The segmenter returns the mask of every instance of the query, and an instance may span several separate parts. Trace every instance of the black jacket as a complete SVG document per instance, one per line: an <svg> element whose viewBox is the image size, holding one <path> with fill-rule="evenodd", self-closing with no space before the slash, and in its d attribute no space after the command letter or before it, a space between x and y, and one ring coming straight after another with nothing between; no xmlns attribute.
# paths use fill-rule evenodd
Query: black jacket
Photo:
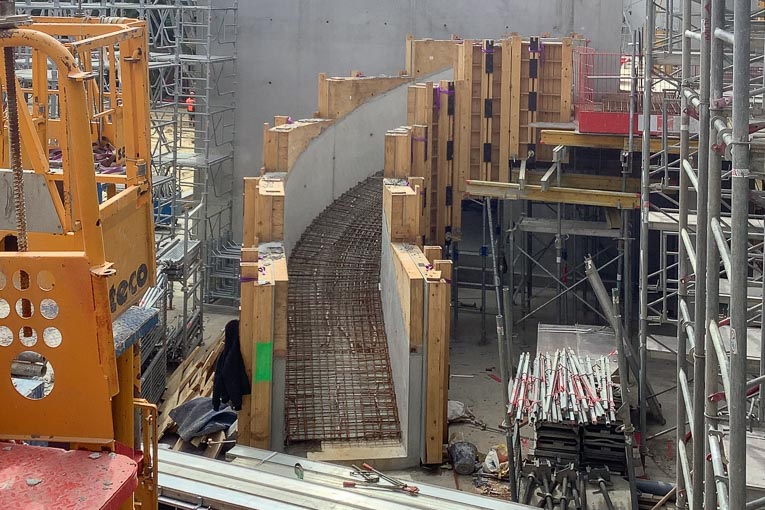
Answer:
<svg viewBox="0 0 765 510"><path fill-rule="evenodd" d="M224 348L217 361L214 378L213 395L213 410L218 411L221 402L226 403L230 402L233 410L240 410L242 406L242 395L250 395L251 389L240 349L239 328L239 320L232 320L225 326L225 341Z"/></svg>

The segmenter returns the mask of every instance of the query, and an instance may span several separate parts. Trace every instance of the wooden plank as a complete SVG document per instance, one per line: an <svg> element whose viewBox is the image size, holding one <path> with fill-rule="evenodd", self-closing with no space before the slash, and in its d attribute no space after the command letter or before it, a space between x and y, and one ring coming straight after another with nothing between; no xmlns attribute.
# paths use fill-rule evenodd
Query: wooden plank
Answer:
<svg viewBox="0 0 765 510"><path fill-rule="evenodd" d="M621 191L622 181L621 177L592 174L588 174L565 172L561 172L561 187L583 189L588 189L612 191ZM525 175L525 183L530 184L539 184L544 173L540 171L525 170L525 166L522 161L520 169L514 169L513 174L512 181L521 184L522 189L522 170ZM626 181L627 192L636 193L640 192L640 179L634 178L628 178Z"/></svg>
<svg viewBox="0 0 765 510"><path fill-rule="evenodd" d="M430 102L427 114L428 130L427 150L428 152L428 167L430 186L427 193L426 212L429 216L429 234L427 238L429 242L437 242L439 227L439 212L446 207L439 202L439 190L441 183L439 178L440 152L439 124L440 102L441 97L440 88L440 84L431 84L429 96Z"/></svg>
<svg viewBox="0 0 765 510"><path fill-rule="evenodd" d="M243 182L243 189L244 193L243 202L243 246L251 247L255 245L256 233L257 230L255 221L256 207L258 199L258 184L259 178L253 177L244 177Z"/></svg>
<svg viewBox="0 0 765 510"><path fill-rule="evenodd" d="M396 161L396 134L389 131L384 134L384 162L383 175L387 178L392 178L396 177L395 173Z"/></svg>
<svg viewBox="0 0 765 510"><path fill-rule="evenodd" d="M448 348L449 338L446 321L449 314L449 285L442 281L426 283L426 291L428 295L428 323L426 357L425 443L423 463L428 464L440 464L443 460L443 449L444 409L447 404L447 390L444 385L446 366L445 352Z"/></svg>
<svg viewBox="0 0 765 510"><path fill-rule="evenodd" d="M255 291L259 271L257 262L242 262L240 266L240 277L242 281L240 285L240 322L239 326L240 340L240 349L248 379L252 382L254 332L255 325L254 321ZM252 408L251 401L252 395L244 395L242 399L242 407L239 413L238 434L237 443L247 446L251 446L251 422Z"/></svg>
<svg viewBox="0 0 765 510"><path fill-rule="evenodd" d="M443 385L446 401L443 411L443 433L442 440L445 444L449 442L448 419L448 394L450 378L450 350L449 346L452 338L451 323L452 312L451 309L451 285L453 274L453 265L451 260L435 260L433 263L435 269L441 272L443 280L448 284L449 306L445 315L446 329L448 333L448 342L443 351L444 380Z"/></svg>
<svg viewBox="0 0 765 510"><path fill-rule="evenodd" d="M429 75L452 66L454 55L459 41L453 40L411 39L407 39L407 51L406 70L408 75L412 77L417 77Z"/></svg>
<svg viewBox="0 0 765 510"><path fill-rule="evenodd" d="M471 44L470 50L472 55L472 62L471 73L472 77L470 93L470 110L471 114L470 127L470 154L468 175L470 179L481 179L483 152L482 130L481 125L483 121L482 86L484 82L482 68L484 59L482 57L482 49L480 43Z"/></svg>
<svg viewBox="0 0 765 510"><path fill-rule="evenodd" d="M277 154L277 133L271 130L269 124L266 122L263 126L263 166L266 171L273 171L277 169L279 165Z"/></svg>
<svg viewBox="0 0 765 510"><path fill-rule="evenodd" d="M417 263L412 259L410 252L416 248L413 244L405 243L391 243L394 259L397 290L401 305L402 318L410 344L410 352L420 352L423 340L423 309L424 295L423 276L418 267Z"/></svg>
<svg viewBox="0 0 765 510"><path fill-rule="evenodd" d="M274 265L275 294L274 319L274 339L273 354L274 358L285 359L287 352L288 302L289 281L287 263L287 259L282 257L273 261Z"/></svg>
<svg viewBox="0 0 765 510"><path fill-rule="evenodd" d="M419 234L419 219L421 212L418 206L420 202L418 201L419 185L416 190L408 186L399 186L385 185L383 192L383 204L386 224L392 242L415 242Z"/></svg>
<svg viewBox="0 0 765 510"><path fill-rule="evenodd" d="M411 128L407 127L395 129L391 133L395 140L395 144L394 151L395 153L393 169L393 177L402 179L412 175L412 139Z"/></svg>
<svg viewBox="0 0 765 510"><path fill-rule="evenodd" d="M416 86L412 85L412 86L407 87L407 125L411 126L411 125L415 124L414 120L416 101Z"/></svg>
<svg viewBox="0 0 765 510"><path fill-rule="evenodd" d="M508 182L510 162L510 136L511 108L512 52L512 45L510 40L505 40L501 42L502 67L500 74L500 91L501 97L500 108L499 169L500 175L499 180L503 182Z"/></svg>
<svg viewBox="0 0 765 510"><path fill-rule="evenodd" d="M540 185L527 185L522 193L519 185L515 183L504 183L480 181L469 181L467 186L469 195L506 199L511 200L527 200L551 203L563 203L579 205L589 205L622 209L635 209L639 207L640 201L639 194L597 190L586 190L551 186L547 191L542 191Z"/></svg>
<svg viewBox="0 0 765 510"><path fill-rule="evenodd" d="M273 355L273 323L274 285L257 285L254 290L253 323L253 340L252 373L251 378L252 382L251 409L249 429L250 437L250 446L263 449L270 449L271 421L271 398Z"/></svg>
<svg viewBox="0 0 765 510"><path fill-rule="evenodd" d="M435 260L439 259L441 258L442 250L441 246L429 246L425 245L423 249L423 253L430 263L430 264L434 264Z"/></svg>
<svg viewBox="0 0 765 510"><path fill-rule="evenodd" d="M323 78L327 96L326 104L319 103L319 117L325 119L340 119L368 101L410 81L408 76L381 76L367 77L357 71L357 75L349 77L339 77Z"/></svg>
<svg viewBox="0 0 765 510"><path fill-rule="evenodd" d="M459 48L457 62L457 79L461 80L456 84L457 89L459 128L459 140L458 163L459 167L458 190L459 194L464 193L466 180L472 177L470 173L471 163L472 114L473 66L473 41L465 39Z"/></svg>
<svg viewBox="0 0 765 510"><path fill-rule="evenodd" d="M412 170L411 175L414 177L423 177L423 184L420 191L423 195L423 207L419 212L420 217L419 221L420 229L420 234L430 239L430 216L428 208L430 203L428 196L431 184L431 176L428 153L427 152L428 130L427 126L419 125L414 125L412 131Z"/></svg>
<svg viewBox="0 0 765 510"><path fill-rule="evenodd" d="M407 75L411 77L416 76L415 64L415 60L414 35L408 33L406 37L405 58L405 67Z"/></svg>
<svg viewBox="0 0 765 510"><path fill-rule="evenodd" d="M515 159L526 158L521 153L520 141L521 91L521 49L522 45L520 36L513 36L510 40L510 56L511 60L510 83L510 110L509 133L509 153L511 158Z"/></svg>
<svg viewBox="0 0 765 510"><path fill-rule="evenodd" d="M318 76L318 98L317 105L318 103L317 117L322 118L327 118L326 113L329 109L329 95L327 81L327 75L324 73L320 73Z"/></svg>
<svg viewBox="0 0 765 510"><path fill-rule="evenodd" d="M537 120L540 103L539 90L540 81L539 74L541 72L539 64L539 51L531 51L531 43L525 42L521 45L526 47L525 55L528 59L526 63L526 77L522 78L522 82L526 80L528 88L527 99L525 105L522 101L522 109L526 106L526 121L525 126L527 147L534 146L534 159L539 161L538 154L539 149L536 145L536 131L531 125ZM530 104L532 94L536 94L537 99L536 109L533 109ZM537 72L536 78L531 75L531 67L536 66Z"/></svg>
<svg viewBox="0 0 765 510"><path fill-rule="evenodd" d="M424 243L423 236L420 234L423 230L420 224L421 215L419 213L423 207L423 202L424 192L422 192L424 180L422 177L409 177L409 185L414 191L414 198L407 198L405 202L405 215L408 235L413 237L409 237L408 242L413 242L421 247Z"/></svg>
<svg viewBox="0 0 765 510"><path fill-rule="evenodd" d="M454 115L449 115L449 102L454 102L454 82L444 80L438 85L439 102L441 106L437 111L438 119L438 141L436 161L436 234L435 239L436 243L442 246L446 243L446 231L451 225L451 206L447 204L447 194L452 194L451 187L452 160L447 159L447 149L453 141L453 127Z"/></svg>
<svg viewBox="0 0 765 510"><path fill-rule="evenodd" d="M571 38L564 38L562 42L561 82L560 95L560 122L568 122L572 117L572 94L573 66L573 43Z"/></svg>
<svg viewBox="0 0 765 510"><path fill-rule="evenodd" d="M541 129L541 143L553 146L562 145L570 147L584 147L619 150L627 150L628 144L628 137L620 135L611 135L580 133L564 130L557 130ZM657 152L661 149L662 141L660 137L652 137L650 141L650 146L651 152ZM679 154L679 140L675 138L669 138L670 146L668 151L672 154ZM697 148L697 140L691 140L689 146L692 150ZM635 151L640 152L643 147L639 144L635 144Z"/></svg>
<svg viewBox="0 0 765 510"><path fill-rule="evenodd" d="M481 144L480 149L480 180L497 180L492 174L492 166L491 149L486 150L492 144L492 129L493 113L491 110L493 103L493 74L494 46L493 41L488 40L484 40L482 45L481 66L480 80L481 84L480 123L480 140Z"/></svg>

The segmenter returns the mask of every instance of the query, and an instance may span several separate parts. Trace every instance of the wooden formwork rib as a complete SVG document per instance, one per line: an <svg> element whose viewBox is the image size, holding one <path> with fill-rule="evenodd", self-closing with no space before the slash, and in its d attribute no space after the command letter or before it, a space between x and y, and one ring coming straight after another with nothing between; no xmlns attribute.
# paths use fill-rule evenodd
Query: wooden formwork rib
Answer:
<svg viewBox="0 0 765 510"><path fill-rule="evenodd" d="M385 152L384 159L384 177L389 178L396 178L403 179L411 175L412 152L411 149L411 130L408 126L390 130L385 134L384 147Z"/></svg>
<svg viewBox="0 0 765 510"><path fill-rule="evenodd" d="M396 274L396 286L406 331L408 335L410 352L422 352L426 376L423 390L424 422L424 441L421 458L424 463L440 463L443 459L443 446L448 440L447 404L448 398L451 281L452 261L441 260L442 250L440 246L428 246L418 247L414 242L411 229L402 229L403 233L391 238L391 251ZM391 233L399 226L408 222L405 218L412 218L407 201L414 202L418 196L416 191L409 187L386 182L384 192L384 205L385 217Z"/></svg>
<svg viewBox="0 0 765 510"><path fill-rule="evenodd" d="M281 178L261 177L244 177L244 196L243 213L244 217L243 228L243 246L248 247L253 246L256 239L262 242L282 241L284 234L284 201L285 195L284 182Z"/></svg>
<svg viewBox="0 0 765 510"><path fill-rule="evenodd" d="M263 148L264 172L289 172L299 157L313 139L334 122L330 119L305 119L291 122L281 116L274 127L269 127L268 123L264 125Z"/></svg>
<svg viewBox="0 0 765 510"><path fill-rule="evenodd" d="M451 90L443 91L449 84L439 83L432 102L429 94L430 84L417 84L409 87L407 98L407 127L389 132L386 138L385 176L395 177L420 176L424 178L423 197L422 231L426 241L444 245L451 239L459 240L461 236L461 208L452 205L465 195L467 180L510 182L512 161L531 158L540 161L552 161L552 148L539 143L541 131L533 126L535 122L563 123L571 120L572 40L552 41L533 37L525 41L518 35L499 41L463 41L451 47L455 79ZM405 150L405 141L394 137L405 136L407 130L410 136L411 164L406 175L407 165L399 158L397 148ZM448 115L438 108L445 92L452 114Z"/></svg>
<svg viewBox="0 0 765 510"><path fill-rule="evenodd" d="M318 79L318 110L315 117L326 119L339 119L374 97L381 95L411 80L410 76L400 76L396 77L386 76L369 77L356 75L349 77L328 77L322 72Z"/></svg>
<svg viewBox="0 0 765 510"><path fill-rule="evenodd" d="M386 185L383 194L383 207L391 242L411 242L416 243L420 237L420 195L419 186L395 185Z"/></svg>
<svg viewBox="0 0 765 510"><path fill-rule="evenodd" d="M239 422L238 443L259 448L271 448L272 387L272 368L274 358L283 358L286 353L286 301L288 289L288 278L286 260L282 244L284 231L284 182L282 177L248 177L244 179L243 230L243 243L240 267L240 348L249 380L252 381L251 395L244 395Z"/></svg>
<svg viewBox="0 0 765 510"><path fill-rule="evenodd" d="M429 75L452 66L454 47L461 42L455 39L447 40L415 39L412 35L407 36L406 55L406 71L409 76L415 78Z"/></svg>

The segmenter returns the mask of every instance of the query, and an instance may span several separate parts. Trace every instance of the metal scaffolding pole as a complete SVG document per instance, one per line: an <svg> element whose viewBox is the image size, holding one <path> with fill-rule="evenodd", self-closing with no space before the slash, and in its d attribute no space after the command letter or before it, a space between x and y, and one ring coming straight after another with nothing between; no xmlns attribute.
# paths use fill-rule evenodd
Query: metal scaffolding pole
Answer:
<svg viewBox="0 0 765 510"><path fill-rule="evenodd" d="M747 368L747 325L746 321L747 287L749 172L749 114L750 36L751 28L749 0L734 0L733 101L732 194L732 235L731 242L732 274L730 278L731 288L731 336L730 340L731 358L731 392L729 404L730 424L730 450L728 455L733 461L728 463L730 507L734 509L744 508L746 504L746 432L747 402L746 398Z"/></svg>
<svg viewBox="0 0 765 510"><path fill-rule="evenodd" d="M651 77L653 69L653 50L655 30L655 6L653 0L646 0L646 15L647 19L644 31L644 68L643 123L641 185L641 216L639 265L640 269L639 362L639 407L640 413L639 428L641 433L640 440L640 448L641 456L646 454L646 439L647 435L646 416L646 403L647 391L646 376L647 364L646 360L647 350L648 304L648 247L650 200L650 140L651 102L652 84Z"/></svg>
<svg viewBox="0 0 765 510"><path fill-rule="evenodd" d="M687 287L687 278L689 274L689 265L684 242L678 242L678 300L681 308L687 301L688 292ZM682 315L678 318L677 329L678 344L677 369L678 376L677 383L679 389L681 380L687 369L686 347L687 343L686 329L688 325ZM679 176L679 198L678 231L682 232L687 229L689 192L688 187L688 175L681 169ZM681 92L681 107L680 158L681 162L687 159L689 154L689 119L687 99ZM680 509L685 509L685 480L683 476L683 461L680 457L679 448L676 469L676 506ZM684 443L686 434L685 425L687 419L684 405L680 402L682 398L682 392L678 391L678 404L676 408L676 421L677 425L676 444ZM690 62L691 42L689 38L683 36L682 41L681 70L682 76L681 87L686 84L690 76ZM683 0L682 7L682 33L691 28L691 0Z"/></svg>
<svg viewBox="0 0 765 510"><path fill-rule="evenodd" d="M696 219L696 259L694 309L694 363L692 439L693 474L692 479L694 500L692 510L702 510L704 501L703 497L705 458L705 440L704 417L705 395L704 386L706 354L705 345L706 317L706 287L708 211L707 206L709 175L709 131L710 119L709 115L711 30L711 0L704 0L701 9L701 48L699 86L699 127Z"/></svg>
<svg viewBox="0 0 765 510"><path fill-rule="evenodd" d="M720 218L721 202L721 172L722 158L713 145L716 141L716 128L710 123L708 128L710 132L710 147L708 153L708 186L707 203L709 223L702 227L700 223L697 229L706 228L707 233L706 300L705 313L707 326L711 321L717 322L719 314L719 282L721 258L715 237L711 231L712 220ZM710 116L722 113L718 100L723 96L723 43L716 37L711 37L709 85L711 102L715 106L710 106ZM704 327L705 335L705 351L711 354L705 358L704 396L717 392L719 364L715 354L713 341L708 327ZM704 508L714 508L716 504L716 493L711 488L715 487L715 473L711 462L705 462L704 477ZM718 410L717 402L712 399L704 398L704 437L706 438L711 430L716 430L717 424L715 420ZM725 18L725 0L712 0L711 13L711 33L723 26ZM704 441L706 456L710 454L710 441Z"/></svg>

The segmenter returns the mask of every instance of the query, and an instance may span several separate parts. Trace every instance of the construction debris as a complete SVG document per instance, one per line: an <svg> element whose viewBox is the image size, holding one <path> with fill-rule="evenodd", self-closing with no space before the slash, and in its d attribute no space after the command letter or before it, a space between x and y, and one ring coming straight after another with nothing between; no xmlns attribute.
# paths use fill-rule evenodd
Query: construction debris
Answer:
<svg viewBox="0 0 765 510"><path fill-rule="evenodd" d="M158 436L160 437L175 424L170 415L170 411L180 405L198 397L211 397L213 389L213 380L215 365L224 345L222 333L207 349L197 346L175 371L169 380L161 402L158 406Z"/></svg>

